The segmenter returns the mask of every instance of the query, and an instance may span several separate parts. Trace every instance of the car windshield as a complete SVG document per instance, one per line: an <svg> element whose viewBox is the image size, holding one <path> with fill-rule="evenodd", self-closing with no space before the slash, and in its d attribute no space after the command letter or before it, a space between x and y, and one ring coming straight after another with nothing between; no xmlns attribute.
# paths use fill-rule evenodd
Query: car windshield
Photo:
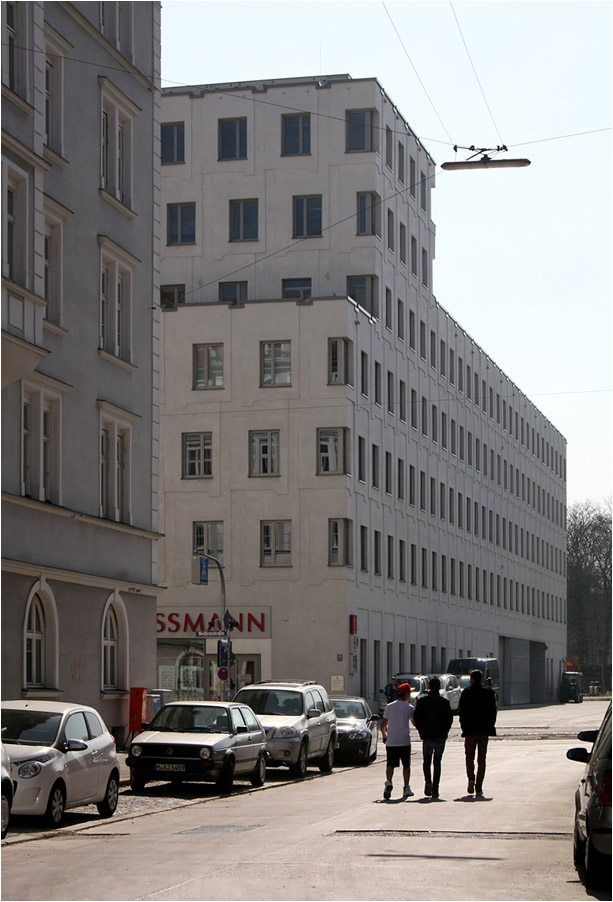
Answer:
<svg viewBox="0 0 613 902"><path fill-rule="evenodd" d="M170 732L209 733L215 732L230 733L228 710L224 707L203 704L197 705L171 705L164 706L153 719L149 726L149 730Z"/></svg>
<svg viewBox="0 0 613 902"><path fill-rule="evenodd" d="M468 676L460 676L459 678L458 676L458 681L461 688L465 688L469 686L470 682L470 677Z"/></svg>
<svg viewBox="0 0 613 902"><path fill-rule="evenodd" d="M242 689L234 700L247 705L258 715L299 716L303 711L303 700L300 692L290 690L256 689Z"/></svg>
<svg viewBox="0 0 613 902"><path fill-rule="evenodd" d="M345 719L365 719L366 715L363 703L359 701L351 701L336 699L331 699L333 706L338 718Z"/></svg>
<svg viewBox="0 0 613 902"><path fill-rule="evenodd" d="M9 709L2 708L1 717L1 734L3 742L25 745L40 746L51 746L56 740L62 718L61 714L42 711Z"/></svg>

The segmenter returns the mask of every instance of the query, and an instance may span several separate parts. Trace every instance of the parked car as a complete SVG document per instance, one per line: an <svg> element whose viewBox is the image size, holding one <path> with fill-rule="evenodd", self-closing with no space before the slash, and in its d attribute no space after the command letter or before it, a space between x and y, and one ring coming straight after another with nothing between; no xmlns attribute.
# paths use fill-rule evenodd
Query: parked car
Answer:
<svg viewBox="0 0 613 902"><path fill-rule="evenodd" d="M450 660L447 667L448 672L453 674L458 677L463 675L468 676L472 670L479 669L483 675L483 685L492 688L498 702L500 691L500 678L499 665L496 658L474 657L464 657Z"/></svg>
<svg viewBox="0 0 613 902"><path fill-rule="evenodd" d="M559 689L560 703L564 703L568 701L573 701L577 703L583 702L583 673L567 671L562 674Z"/></svg>
<svg viewBox="0 0 613 902"><path fill-rule="evenodd" d="M7 835L14 792L14 787L12 775L12 767L9 756L3 743L2 745L1 764L1 785L2 789L1 814L1 837L3 838Z"/></svg>
<svg viewBox="0 0 613 902"><path fill-rule="evenodd" d="M470 679L469 675L461 675L457 677L459 686L462 690L466 688L470 685Z"/></svg>
<svg viewBox="0 0 613 902"><path fill-rule="evenodd" d="M279 680L275 681L261 681L241 688L234 701L249 705L258 716L266 731L268 766L288 766L292 775L298 778L304 778L310 760L324 773L332 770L337 739L337 718L325 688L314 681Z"/></svg>
<svg viewBox="0 0 613 902"><path fill-rule="evenodd" d="M594 743L590 753L586 747L573 748L567 751L567 758L587 764L575 796L575 811L573 841L573 852L574 864L580 874L584 873L586 885L599 885L611 880L611 810L612 794L611 771L611 703L598 730L581 731L578 735L580 741Z"/></svg>
<svg viewBox="0 0 613 902"><path fill-rule="evenodd" d="M1 739L11 760L16 785L11 813L21 815L43 815L50 827L60 826L66 810L94 803L102 817L112 817L118 804L119 767L114 740L96 709L82 705L40 700L18 700L1 702Z"/></svg>
<svg viewBox="0 0 613 902"><path fill-rule="evenodd" d="M411 685L410 703L414 705L419 697L428 693L429 676L422 674L399 673L395 675L398 685L407 682Z"/></svg>
<svg viewBox="0 0 613 902"><path fill-rule="evenodd" d="M458 678L454 674L446 673L439 676L441 684L440 695L444 697L449 701L452 712L454 715L459 713L459 708L460 698L462 691Z"/></svg>
<svg viewBox="0 0 613 902"><path fill-rule="evenodd" d="M378 724L380 716L372 712L368 704L364 698L352 696L335 696L331 700L337 719L337 741L335 755L335 762L360 763L367 765L376 759L378 744Z"/></svg>
<svg viewBox="0 0 613 902"><path fill-rule="evenodd" d="M184 781L198 781L215 782L221 792L231 792L235 778L248 779L254 787L263 785L266 777L266 740L264 728L252 710L244 704L209 701L172 702L161 708L150 723L142 723L143 732L139 733L130 744L126 761L130 769L130 786L136 792L142 791L149 780L167 780L179 784Z"/></svg>

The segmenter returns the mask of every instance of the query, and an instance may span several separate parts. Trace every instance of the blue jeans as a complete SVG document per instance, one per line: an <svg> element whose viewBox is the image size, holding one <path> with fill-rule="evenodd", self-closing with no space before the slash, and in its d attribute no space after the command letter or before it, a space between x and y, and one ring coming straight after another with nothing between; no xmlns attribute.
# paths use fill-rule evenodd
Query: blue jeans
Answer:
<svg viewBox="0 0 613 902"><path fill-rule="evenodd" d="M438 793L441 771L441 761L446 742L446 739L433 739L427 738L423 740L423 769L425 782L431 785L434 791ZM433 774L431 769L433 759Z"/></svg>

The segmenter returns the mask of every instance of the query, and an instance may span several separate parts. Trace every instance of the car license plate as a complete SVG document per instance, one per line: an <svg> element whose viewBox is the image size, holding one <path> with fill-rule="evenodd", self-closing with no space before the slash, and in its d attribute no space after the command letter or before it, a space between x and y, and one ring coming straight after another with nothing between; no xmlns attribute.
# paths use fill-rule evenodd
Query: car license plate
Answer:
<svg viewBox="0 0 613 902"><path fill-rule="evenodd" d="M154 770L158 771L173 772L181 772L185 771L185 764L165 763L158 763L154 765Z"/></svg>

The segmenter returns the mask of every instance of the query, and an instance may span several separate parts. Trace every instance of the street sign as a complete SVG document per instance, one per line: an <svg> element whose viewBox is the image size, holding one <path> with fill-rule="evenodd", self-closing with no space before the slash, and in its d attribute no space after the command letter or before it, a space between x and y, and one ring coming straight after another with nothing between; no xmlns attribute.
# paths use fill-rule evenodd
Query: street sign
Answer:
<svg viewBox="0 0 613 902"><path fill-rule="evenodd" d="M228 668L226 667L219 667L217 673L219 680L224 681L228 680Z"/></svg>
<svg viewBox="0 0 613 902"><path fill-rule="evenodd" d="M208 558L199 555L195 555L192 560L192 582L195 584L208 585Z"/></svg>
<svg viewBox="0 0 613 902"><path fill-rule="evenodd" d="M194 633L196 638L223 638L226 636L226 632L222 630L198 630Z"/></svg>

